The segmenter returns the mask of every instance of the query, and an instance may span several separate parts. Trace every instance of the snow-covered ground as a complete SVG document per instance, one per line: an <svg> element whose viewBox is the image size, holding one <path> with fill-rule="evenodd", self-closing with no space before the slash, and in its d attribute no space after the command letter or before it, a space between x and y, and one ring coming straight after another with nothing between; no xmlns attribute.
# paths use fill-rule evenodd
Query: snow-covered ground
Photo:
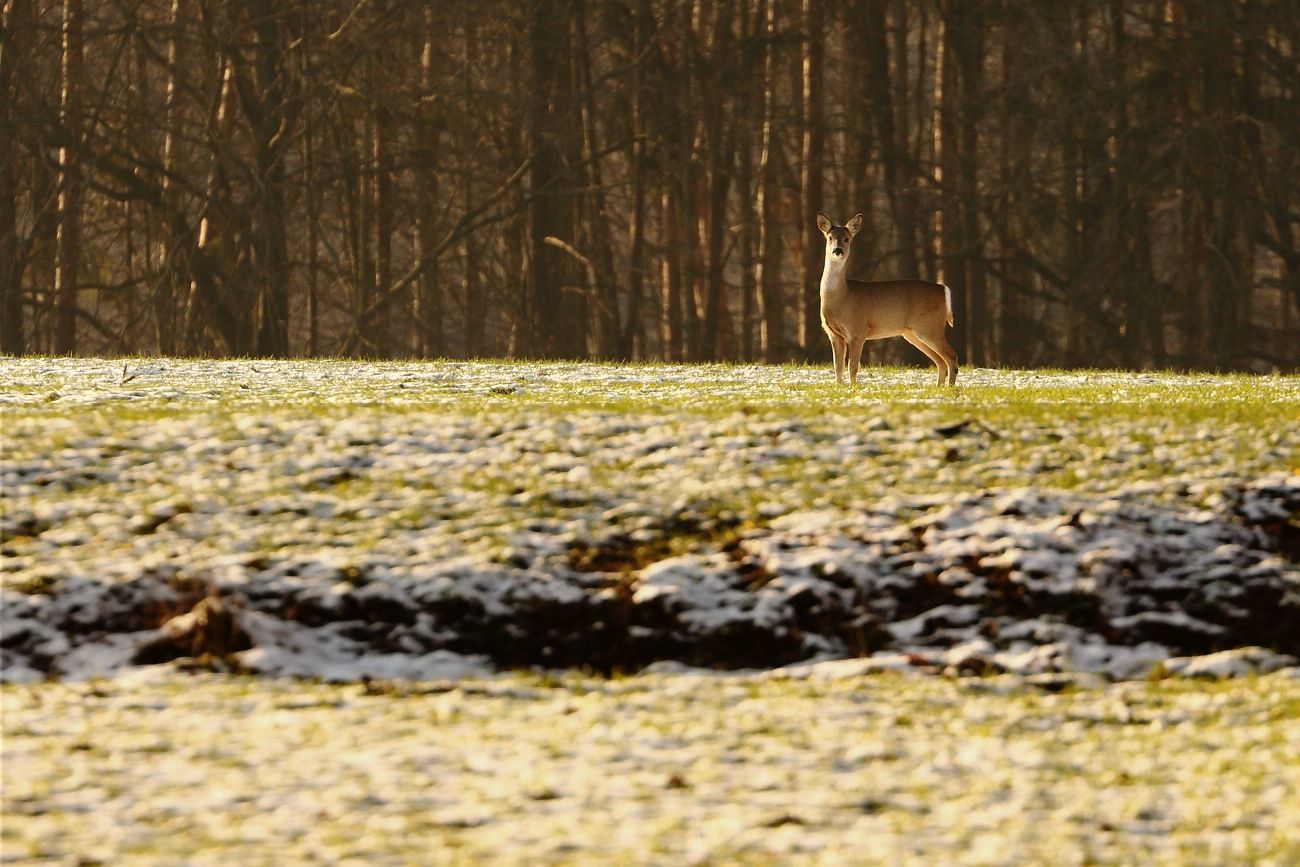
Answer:
<svg viewBox="0 0 1300 867"><path fill-rule="evenodd" d="M251 672L356 680L362 676L418 679L533 665L631 671L663 659L720 668L768 667L813 658L870 657L935 670L1023 673L1082 670L1125 680L1152 672L1269 671L1293 665L1300 648L1300 574L1295 563L1300 495L1294 430L1273 419L1295 419L1300 397L1297 378L965 371L957 391L930 387L924 371L868 371L861 388L834 387L823 368L485 363L216 362L0 359L4 445L3 678L84 677L203 656ZM1221 670L1183 658L1251 647Z"/></svg>

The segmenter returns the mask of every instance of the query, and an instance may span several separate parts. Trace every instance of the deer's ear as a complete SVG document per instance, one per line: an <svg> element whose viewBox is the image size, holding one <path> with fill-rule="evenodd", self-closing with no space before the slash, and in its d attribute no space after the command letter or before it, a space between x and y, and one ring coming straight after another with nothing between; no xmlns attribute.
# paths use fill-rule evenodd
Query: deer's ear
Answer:
<svg viewBox="0 0 1300 867"><path fill-rule="evenodd" d="M825 235L830 231L832 224L830 219L826 214L819 212L816 216L816 223L819 230Z"/></svg>
<svg viewBox="0 0 1300 867"><path fill-rule="evenodd" d="M848 220L845 226L851 234L855 235L860 231L864 217L860 212Z"/></svg>

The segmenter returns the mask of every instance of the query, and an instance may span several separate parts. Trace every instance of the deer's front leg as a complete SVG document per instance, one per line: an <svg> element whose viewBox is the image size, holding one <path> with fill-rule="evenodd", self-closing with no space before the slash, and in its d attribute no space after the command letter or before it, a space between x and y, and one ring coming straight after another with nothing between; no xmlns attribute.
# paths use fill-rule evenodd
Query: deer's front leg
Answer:
<svg viewBox="0 0 1300 867"><path fill-rule="evenodd" d="M847 351L847 340L832 334L831 340L837 384L843 384Z"/></svg>
<svg viewBox="0 0 1300 867"><path fill-rule="evenodd" d="M861 356L864 340L855 338L850 340L847 344L849 374L850 384L856 384L858 374L861 360Z"/></svg>

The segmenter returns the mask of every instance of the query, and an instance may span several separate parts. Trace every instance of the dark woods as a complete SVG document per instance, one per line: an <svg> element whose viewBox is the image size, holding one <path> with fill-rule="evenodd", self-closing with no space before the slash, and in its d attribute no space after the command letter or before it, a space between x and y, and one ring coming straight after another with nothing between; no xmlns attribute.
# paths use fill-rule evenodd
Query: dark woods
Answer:
<svg viewBox="0 0 1300 867"><path fill-rule="evenodd" d="M822 248L812 214L868 216L853 253L857 276L941 279L956 287L956 346L966 364L1294 369L1300 359L1300 61L1300 2L1291 0L768 0L4 0L0 71L0 346L5 353L159 353L189 355L514 356L672 360L781 360L829 356L817 317ZM901 345L872 344L877 360L903 358Z"/></svg>

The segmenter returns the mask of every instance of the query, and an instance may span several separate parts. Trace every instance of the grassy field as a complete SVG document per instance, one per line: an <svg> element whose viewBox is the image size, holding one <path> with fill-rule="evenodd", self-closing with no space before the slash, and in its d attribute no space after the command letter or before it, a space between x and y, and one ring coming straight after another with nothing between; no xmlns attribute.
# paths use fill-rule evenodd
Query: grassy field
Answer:
<svg viewBox="0 0 1300 867"><path fill-rule="evenodd" d="M201 864L363 863L512 864L1294 864L1300 851L1300 681L1279 676L1222 682L1131 683L1048 694L1015 681L856 674L827 665L782 675L647 674L619 680L526 676L453 684L317 685L204 676L4 688L4 856L7 862Z"/></svg>
<svg viewBox="0 0 1300 867"><path fill-rule="evenodd" d="M384 506L382 515L365 516L356 529L378 539L397 525L433 518L459 521L468 499L484 538L563 510L566 496L576 486L665 508L685 496L744 513L765 505L768 515L803 508L851 509L902 492L940 496L1026 486L1104 495L1137 491L1158 499L1193 488L1206 495L1230 481L1297 471L1300 377L967 370L955 390L930 386L922 370L868 369L858 387L836 386L826 369L809 367L608 365L510 362L441 363L0 360L7 463L40 475L43 491L118 499L138 514L159 502L210 498L234 510L328 486L334 499L365 497ZM279 547L286 541L264 520L263 544Z"/></svg>
<svg viewBox="0 0 1300 867"><path fill-rule="evenodd" d="M765 673L648 673L605 679L573 673L495 675L486 660L584 659L605 640L600 620L553 623L614 599L650 610L644 631L719 632L701 651L678 637L637 650L647 660L785 638L787 659L846 652L806 609L808 593L882 592L872 647L952 655L977 637L1007 661L1099 658L1116 650L1061 610L1035 618L1034 600L1088 595L1107 630L1152 612L1166 631L1222 596L1225 612L1246 604L1230 586L1244 576L1275 595L1300 585L1294 561L1261 546L1260 526L1284 540L1299 467L1300 377L964 370L957 389L936 388L922 369L866 369L858 387L836 386L830 368L479 362L381 363L0 358L5 678L3 690L3 860L94 863L971 863L1293 863L1300 858L1300 687L1294 670L1224 682L953 677L884 674L849 660ZM253 649L226 646L231 666L308 680L181 674L196 665L158 643L212 587L240 602ZM1143 644L1125 671L1158 675L1170 654ZM1182 610L1176 582L1201 578L1199 609ZM1294 599L1263 595L1256 608L1291 617ZM1244 501L1242 490L1271 478L1273 500ZM900 574L933 583L929 597L911 599ZM1116 596L1136 568L1151 593ZM952 602L979 602L972 622Z"/></svg>

